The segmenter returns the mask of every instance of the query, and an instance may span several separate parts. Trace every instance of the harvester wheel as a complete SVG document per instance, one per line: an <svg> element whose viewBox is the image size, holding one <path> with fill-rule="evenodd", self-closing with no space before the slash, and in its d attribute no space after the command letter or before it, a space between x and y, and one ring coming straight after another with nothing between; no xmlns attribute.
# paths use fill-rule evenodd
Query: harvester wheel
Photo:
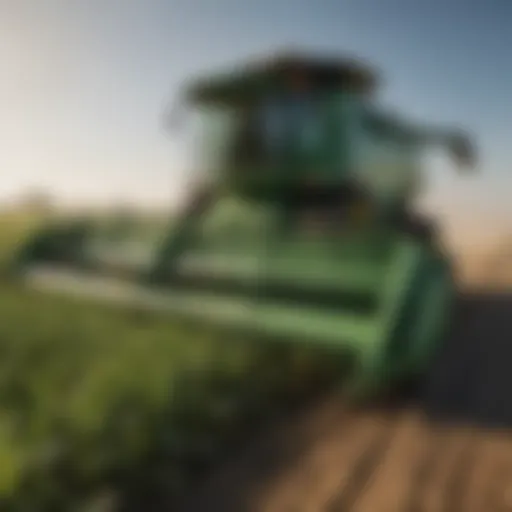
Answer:
<svg viewBox="0 0 512 512"><path fill-rule="evenodd" d="M455 292L453 277L449 268L444 261L440 264L433 266L431 272L425 275L422 296L417 306L415 314L414 329L411 335L411 346L413 350L411 357L411 371L407 383L415 393L422 388L426 373L432 362L442 350L451 330L454 316Z"/></svg>

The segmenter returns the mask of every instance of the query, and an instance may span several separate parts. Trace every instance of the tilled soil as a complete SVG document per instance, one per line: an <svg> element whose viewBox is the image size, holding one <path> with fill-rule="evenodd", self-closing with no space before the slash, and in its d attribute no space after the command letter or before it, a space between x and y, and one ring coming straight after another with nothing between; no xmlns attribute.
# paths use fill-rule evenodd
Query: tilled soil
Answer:
<svg viewBox="0 0 512 512"><path fill-rule="evenodd" d="M512 436L508 430L512 425L512 296L480 295L463 297L453 331L419 392L412 402L376 406L360 409L348 408L340 396L333 396L260 435L246 450L218 471L182 507L182 511L269 512L330 512L343 511L366 512L488 512L512 510Z"/></svg>

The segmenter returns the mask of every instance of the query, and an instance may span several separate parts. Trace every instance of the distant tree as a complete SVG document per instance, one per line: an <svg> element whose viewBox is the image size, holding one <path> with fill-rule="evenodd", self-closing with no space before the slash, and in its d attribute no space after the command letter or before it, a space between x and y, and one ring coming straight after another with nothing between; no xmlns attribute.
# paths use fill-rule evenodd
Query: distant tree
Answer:
<svg viewBox="0 0 512 512"><path fill-rule="evenodd" d="M22 210L41 215L51 214L55 209L55 204L51 195L46 191L39 189L30 189L22 195L19 206Z"/></svg>

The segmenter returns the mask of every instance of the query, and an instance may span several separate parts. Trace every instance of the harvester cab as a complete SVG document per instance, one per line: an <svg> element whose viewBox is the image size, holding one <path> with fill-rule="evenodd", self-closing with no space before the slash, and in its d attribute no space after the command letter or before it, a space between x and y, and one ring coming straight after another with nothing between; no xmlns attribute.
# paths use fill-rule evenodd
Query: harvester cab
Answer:
<svg viewBox="0 0 512 512"><path fill-rule="evenodd" d="M429 145L444 145L460 165L471 165L473 157L471 145L463 133L456 130L434 129L415 126L383 111L373 99L378 78L368 69L350 61L334 61L293 57L283 57L271 61L250 65L230 75L200 80L188 88L185 100L197 117L199 128L195 148L202 156L199 161L207 181L212 181L231 196L262 203L305 204L321 196L324 206L328 195L334 206L340 207L348 202L341 197L351 194L365 195L374 207L402 203L408 200L410 188L418 176L418 151Z"/></svg>
<svg viewBox="0 0 512 512"><path fill-rule="evenodd" d="M373 98L378 79L371 70L354 62L286 56L267 62L252 64L231 74L195 82L186 90L186 101L198 120L197 147L203 167L203 182L168 234L148 257L127 262L127 250L116 251L82 237L66 254L81 254L58 267L54 248L65 246L71 232L65 229L29 243L20 258L25 277L35 284L141 305L280 343L293 349L299 346L346 355L354 393L380 390L384 384L419 374L424 371L447 326L454 287L449 260L437 247L429 229L419 229L408 213L409 202L417 185L419 152L428 144L443 144L464 166L473 160L472 147L460 132L418 128L382 112Z"/></svg>

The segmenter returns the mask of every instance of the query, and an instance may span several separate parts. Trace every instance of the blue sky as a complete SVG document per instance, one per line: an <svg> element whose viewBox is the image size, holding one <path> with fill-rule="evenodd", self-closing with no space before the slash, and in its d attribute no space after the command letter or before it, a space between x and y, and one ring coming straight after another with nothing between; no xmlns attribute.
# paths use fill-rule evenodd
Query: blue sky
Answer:
<svg viewBox="0 0 512 512"><path fill-rule="evenodd" d="M126 198L147 203L179 199L186 161L180 148L162 129L162 115L167 104L187 76L234 62L248 55L266 54L279 47L293 46L360 56L375 64L383 73L382 101L419 120L461 125L474 131L481 151L480 176L464 180L453 175L449 164L440 154L430 157L432 203L460 218L512 218L512 206L508 206L512 180L512 2L508 0L35 0L0 0L0 170L0 197L7 197L30 185L42 185L69 200L102 200Z"/></svg>

